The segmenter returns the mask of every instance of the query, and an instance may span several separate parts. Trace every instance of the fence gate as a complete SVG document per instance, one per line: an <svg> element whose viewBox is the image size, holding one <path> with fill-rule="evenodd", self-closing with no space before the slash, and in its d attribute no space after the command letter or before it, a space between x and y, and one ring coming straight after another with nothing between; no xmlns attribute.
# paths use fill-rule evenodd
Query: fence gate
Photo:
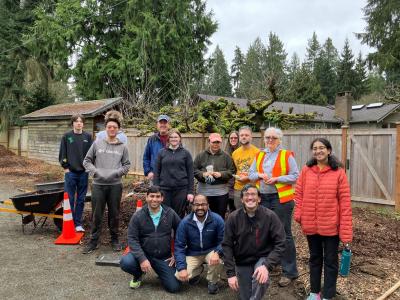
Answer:
<svg viewBox="0 0 400 300"><path fill-rule="evenodd" d="M353 200L365 202L394 205L395 203L395 186L394 181L396 161L396 131L391 129L379 130L349 130L349 139L349 177Z"/></svg>

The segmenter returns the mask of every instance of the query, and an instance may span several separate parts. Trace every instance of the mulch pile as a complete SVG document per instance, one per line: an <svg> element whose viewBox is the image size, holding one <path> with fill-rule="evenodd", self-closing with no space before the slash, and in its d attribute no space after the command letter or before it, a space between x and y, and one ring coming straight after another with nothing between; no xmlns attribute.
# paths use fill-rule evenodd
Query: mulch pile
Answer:
<svg viewBox="0 0 400 300"><path fill-rule="evenodd" d="M354 241L351 246L353 253L351 275L344 278L339 276L338 283L338 295L335 299L376 299L400 279L400 217L392 214L387 214L364 208L353 208ZM293 223L293 231L296 242L298 267L300 276L297 281L284 291L275 285L280 276L273 282L269 293L272 299L303 299L309 291L308 248L307 242L298 225ZM123 245L127 245L127 229L131 216L135 211L137 198L144 202L147 185L141 182L129 186L128 191L139 191L131 196L121 201L120 229L120 240ZM107 215L104 216L102 232L102 244L109 244L110 240L107 224ZM90 214L86 210L84 226L90 229ZM400 291L392 295L390 299L400 299ZM89 235L85 235L85 242L89 240Z"/></svg>
<svg viewBox="0 0 400 300"><path fill-rule="evenodd" d="M0 145L0 174L21 177L21 181L26 180L26 177L34 178L36 182L43 182L54 181L63 179L63 171L60 166L47 164L40 160L32 159L15 155L14 153L6 149L4 146Z"/></svg>

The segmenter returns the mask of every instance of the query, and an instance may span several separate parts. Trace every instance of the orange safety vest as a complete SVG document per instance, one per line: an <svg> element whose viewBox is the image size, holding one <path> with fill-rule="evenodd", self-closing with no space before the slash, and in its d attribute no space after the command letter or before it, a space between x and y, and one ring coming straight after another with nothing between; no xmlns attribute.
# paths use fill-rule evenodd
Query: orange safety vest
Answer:
<svg viewBox="0 0 400 300"><path fill-rule="evenodd" d="M287 175L289 171L289 163L288 161L290 156L294 156L292 152L287 150L281 149L278 154L276 161L272 170L272 177L277 177ZM294 190L291 184L281 183L276 183L275 186L277 188L278 194L280 201L280 203L284 203L290 201L294 199ZM264 151L260 151L256 158L256 169L258 173L264 173L263 166L263 162L266 154ZM260 180L258 180L256 186L260 189Z"/></svg>

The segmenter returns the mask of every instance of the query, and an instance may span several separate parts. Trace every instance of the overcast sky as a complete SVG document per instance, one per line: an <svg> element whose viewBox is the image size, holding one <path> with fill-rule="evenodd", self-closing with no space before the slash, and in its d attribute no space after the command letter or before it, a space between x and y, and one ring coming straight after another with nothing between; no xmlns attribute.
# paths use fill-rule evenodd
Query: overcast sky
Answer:
<svg viewBox="0 0 400 300"><path fill-rule="evenodd" d="M270 31L276 33L284 44L289 59L295 51L302 61L304 59L307 43L315 30L319 41L322 45L327 37L331 37L335 46L340 53L343 47L345 38L349 39L353 54L357 55L360 50L364 56L369 52L369 48L363 44L354 36L354 32L363 32L366 26L362 9L366 4L366 0L207 0L208 10L213 10L215 19L219 24L217 32L211 38L213 44L209 47L212 54L217 43L223 51L228 64L230 65L236 45L240 47L243 53L247 52L249 45L259 36L265 45Z"/></svg>

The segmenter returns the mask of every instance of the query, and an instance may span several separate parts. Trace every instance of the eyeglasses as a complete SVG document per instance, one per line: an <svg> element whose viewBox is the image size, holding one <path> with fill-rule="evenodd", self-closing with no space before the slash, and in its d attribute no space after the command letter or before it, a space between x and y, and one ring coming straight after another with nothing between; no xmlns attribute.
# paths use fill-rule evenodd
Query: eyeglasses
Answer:
<svg viewBox="0 0 400 300"><path fill-rule="evenodd" d="M270 136L265 136L264 139L267 140L275 140L280 139L278 137Z"/></svg>
<svg viewBox="0 0 400 300"><path fill-rule="evenodd" d="M233 140L235 140L239 138L237 137L231 137L228 139Z"/></svg>
<svg viewBox="0 0 400 300"><path fill-rule="evenodd" d="M192 205L195 207L207 207L208 205L208 203L196 203Z"/></svg>
<svg viewBox="0 0 400 300"><path fill-rule="evenodd" d="M328 147L322 146L318 147L313 147L312 150L313 151L323 150L327 148Z"/></svg>

